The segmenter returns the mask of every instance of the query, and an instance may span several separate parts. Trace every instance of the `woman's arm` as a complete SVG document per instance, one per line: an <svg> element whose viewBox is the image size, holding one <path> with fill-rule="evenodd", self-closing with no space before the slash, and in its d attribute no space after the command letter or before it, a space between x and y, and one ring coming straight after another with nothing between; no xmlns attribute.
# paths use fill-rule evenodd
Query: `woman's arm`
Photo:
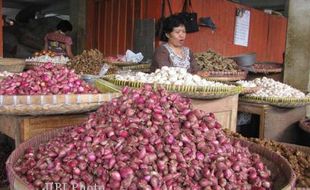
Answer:
<svg viewBox="0 0 310 190"><path fill-rule="evenodd" d="M66 51L67 55L69 58L73 58L74 56L72 52L72 47L71 49L72 41L71 37L67 36L66 39Z"/></svg>
<svg viewBox="0 0 310 190"><path fill-rule="evenodd" d="M169 53L167 49L163 46L161 46L157 48L154 53L151 67L151 71L154 72L155 70L160 68L164 66L171 66L170 58L169 57Z"/></svg>
<svg viewBox="0 0 310 190"><path fill-rule="evenodd" d="M199 71L200 71L200 68L196 61L196 60L193 53L192 52L191 50L190 52L190 68L189 72L195 74Z"/></svg>
<svg viewBox="0 0 310 190"><path fill-rule="evenodd" d="M69 58L73 58L74 56L72 52L71 45L66 45L66 51L67 55Z"/></svg>
<svg viewBox="0 0 310 190"><path fill-rule="evenodd" d="M48 42L47 35L45 35L44 40L44 50L48 50Z"/></svg>

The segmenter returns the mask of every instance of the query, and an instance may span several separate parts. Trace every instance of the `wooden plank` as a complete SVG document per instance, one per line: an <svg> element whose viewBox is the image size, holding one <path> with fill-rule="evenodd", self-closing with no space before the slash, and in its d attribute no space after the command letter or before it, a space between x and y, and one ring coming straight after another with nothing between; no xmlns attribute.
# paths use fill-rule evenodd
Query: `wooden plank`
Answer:
<svg viewBox="0 0 310 190"><path fill-rule="evenodd" d="M87 119L88 115L86 114L82 114L78 115L66 115L48 116L28 117L24 118L21 127L23 130L21 141L29 140L28 139L43 132L67 126L80 124Z"/></svg>
<svg viewBox="0 0 310 190"><path fill-rule="evenodd" d="M215 114L216 118L223 128L227 128L232 131L236 131L237 114L238 106L238 95L233 95L235 96L231 96L218 99L208 100L192 100L193 107L196 109L200 109L206 112L211 112Z"/></svg>

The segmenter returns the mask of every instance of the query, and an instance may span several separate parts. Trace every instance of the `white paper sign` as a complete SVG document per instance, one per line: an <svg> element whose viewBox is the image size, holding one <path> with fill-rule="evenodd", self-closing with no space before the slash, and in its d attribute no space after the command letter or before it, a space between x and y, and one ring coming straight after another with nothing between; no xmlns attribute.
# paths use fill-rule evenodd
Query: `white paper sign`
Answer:
<svg viewBox="0 0 310 190"><path fill-rule="evenodd" d="M236 16L236 20L234 36L234 44L237 45L244 46L248 46L249 31L250 25L250 12L249 10L245 10L242 15L243 16Z"/></svg>

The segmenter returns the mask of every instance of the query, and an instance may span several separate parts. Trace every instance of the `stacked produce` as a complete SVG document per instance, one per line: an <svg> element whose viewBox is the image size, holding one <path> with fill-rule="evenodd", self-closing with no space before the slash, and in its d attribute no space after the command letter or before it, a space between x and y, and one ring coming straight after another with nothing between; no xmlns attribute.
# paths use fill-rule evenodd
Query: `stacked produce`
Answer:
<svg viewBox="0 0 310 190"><path fill-rule="evenodd" d="M310 155L297 149L290 148L286 145L269 140L262 140L255 138L248 138L244 137L237 133L233 133L227 130L225 130L225 132L228 136L232 136L238 138L247 140L258 144L266 148L279 154L287 159L291 165L294 171L297 176L297 182L296 186L299 187L310 187Z"/></svg>
<svg viewBox="0 0 310 190"><path fill-rule="evenodd" d="M51 63L46 63L31 70L5 78L4 80L0 82L0 95L36 95L59 94L77 94L94 93L98 93L98 91L79 78L79 76L75 74L73 70L69 70L69 69L61 65L54 65Z"/></svg>
<svg viewBox="0 0 310 190"><path fill-rule="evenodd" d="M153 91L150 85L140 89L134 90L124 87L122 96L104 104L95 113L91 114L87 122L79 126L69 129L46 143L40 145L38 149L28 148L23 157L19 159L14 167L15 172L36 189L43 189L44 183L53 182L69 183L73 187L88 187L97 185L106 189L133 189L162 190L173 189L177 190L186 189L271 189L270 173L262 162L258 154L251 154L246 147L241 147L239 143L230 141L221 129L220 125L215 119L213 114L207 114L202 111L191 109L190 100L183 98L177 94L169 94L163 89Z"/></svg>
<svg viewBox="0 0 310 190"><path fill-rule="evenodd" d="M254 81L242 82L243 84L247 83L247 85L254 85L261 87L258 91L252 94L251 95L251 96L264 97L272 97L291 98L304 98L306 97L305 93L302 92L288 85L274 80L270 78L262 77L264 78L259 78L252 80Z"/></svg>
<svg viewBox="0 0 310 190"><path fill-rule="evenodd" d="M180 85L204 86L217 87L233 87L233 85L229 85L222 83L218 82L208 81L204 79L197 75L193 75L187 72L188 71L184 68L174 67L169 67L165 66L160 69L158 69L153 73L148 74L146 73L141 72L124 74L125 75L117 75L114 77L118 80L133 81L147 83L169 84Z"/></svg>
<svg viewBox="0 0 310 190"><path fill-rule="evenodd" d="M46 51L44 50L40 52L36 52L34 57L27 58L25 61L27 62L25 63L30 62L41 63L45 63L49 62L57 64L66 64L69 60L69 58L62 55L58 56L53 52L49 50Z"/></svg>
<svg viewBox="0 0 310 190"><path fill-rule="evenodd" d="M195 56L196 60L202 71L215 72L236 72L241 71L239 68L239 67L236 62L232 59L226 58L212 50L208 50L207 52L199 53L195 54Z"/></svg>
<svg viewBox="0 0 310 190"><path fill-rule="evenodd" d="M48 56L52 57L56 56L56 53L50 50L41 50L43 51L35 52L34 55L35 57L48 55Z"/></svg>
<svg viewBox="0 0 310 190"><path fill-rule="evenodd" d="M71 59L68 63L68 67L75 70L76 73L81 74L85 74L98 75L102 67L105 63L104 57L102 53L98 50L96 49L92 49L90 50L85 50L81 53L83 54L78 55ZM108 72L111 73L109 74L115 73L117 68L112 66L111 65Z"/></svg>

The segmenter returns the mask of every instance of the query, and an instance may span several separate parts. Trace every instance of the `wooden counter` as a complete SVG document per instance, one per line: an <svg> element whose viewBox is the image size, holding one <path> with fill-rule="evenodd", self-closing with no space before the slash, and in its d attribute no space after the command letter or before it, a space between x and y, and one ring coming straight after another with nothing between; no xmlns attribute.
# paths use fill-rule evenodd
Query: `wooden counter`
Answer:
<svg viewBox="0 0 310 190"><path fill-rule="evenodd" d="M67 126L79 124L86 120L89 114L78 114L62 115L40 116L22 116L4 115L0 115L0 132L7 135L15 140L15 145L19 145L22 142L34 136L47 131Z"/></svg>
<svg viewBox="0 0 310 190"><path fill-rule="evenodd" d="M215 114L216 118L223 128L227 128L234 132L236 131L237 112L238 108L238 95L232 95L234 96L229 96L224 98L208 100L192 100L192 101L194 108L203 110L207 112L212 112Z"/></svg>
<svg viewBox="0 0 310 190"><path fill-rule="evenodd" d="M259 138L263 139L264 138L278 141L289 142L294 142L298 137L297 127L296 126L299 121L306 116L306 110L305 106L296 108L289 109L285 108L280 108L264 104L249 103L247 102L239 101L238 111L243 112L259 115Z"/></svg>

